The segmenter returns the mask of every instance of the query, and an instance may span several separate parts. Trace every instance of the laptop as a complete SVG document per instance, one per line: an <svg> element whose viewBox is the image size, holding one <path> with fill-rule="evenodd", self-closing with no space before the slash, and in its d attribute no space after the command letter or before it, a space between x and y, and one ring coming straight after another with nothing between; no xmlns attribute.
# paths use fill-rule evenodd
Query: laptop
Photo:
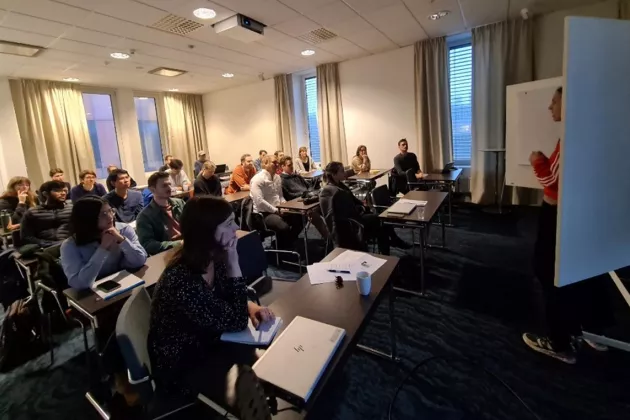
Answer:
<svg viewBox="0 0 630 420"><path fill-rule="evenodd" d="M346 334L344 329L301 317L297 316L288 326L254 365L253 370L260 379L284 391L288 395L282 395L286 400L300 405L307 402L322 375Z"/></svg>
<svg viewBox="0 0 630 420"><path fill-rule="evenodd" d="M225 164L217 164L216 166L215 173L218 174L222 174L226 172L226 169L227 165Z"/></svg>

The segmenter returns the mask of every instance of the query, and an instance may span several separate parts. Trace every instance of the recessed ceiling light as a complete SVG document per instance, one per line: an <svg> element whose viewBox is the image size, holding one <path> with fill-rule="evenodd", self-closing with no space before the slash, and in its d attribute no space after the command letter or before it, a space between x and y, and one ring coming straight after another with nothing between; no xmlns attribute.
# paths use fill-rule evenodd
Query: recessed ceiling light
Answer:
<svg viewBox="0 0 630 420"><path fill-rule="evenodd" d="M168 90L171 92L177 92L180 90L176 88L172 88Z"/></svg>
<svg viewBox="0 0 630 420"><path fill-rule="evenodd" d="M68 77L67 78L63 78L63 81L72 82L79 82L79 79L78 78Z"/></svg>
<svg viewBox="0 0 630 420"><path fill-rule="evenodd" d="M230 73L224 73L222 76L225 78L230 78L234 77L234 74Z"/></svg>
<svg viewBox="0 0 630 420"><path fill-rule="evenodd" d="M115 52L110 54L111 57L117 59L127 59L131 56L127 53L119 52Z"/></svg>
<svg viewBox="0 0 630 420"><path fill-rule="evenodd" d="M429 19L435 21L440 19L450 14L450 11L446 10L445 10L429 15Z"/></svg>
<svg viewBox="0 0 630 420"><path fill-rule="evenodd" d="M216 17L216 13L213 9L205 8L198 8L193 11L194 16L195 16L200 19L211 19Z"/></svg>
<svg viewBox="0 0 630 420"><path fill-rule="evenodd" d="M22 56L29 57L33 57L41 51L46 48L37 46L6 41L0 41L0 53Z"/></svg>
<svg viewBox="0 0 630 420"><path fill-rule="evenodd" d="M311 50L305 50L301 52L301 55L306 56L311 56L315 54L315 51Z"/></svg>
<svg viewBox="0 0 630 420"><path fill-rule="evenodd" d="M169 68L161 67L149 71L148 73L163 76L170 77L174 77L187 73L187 71Z"/></svg>

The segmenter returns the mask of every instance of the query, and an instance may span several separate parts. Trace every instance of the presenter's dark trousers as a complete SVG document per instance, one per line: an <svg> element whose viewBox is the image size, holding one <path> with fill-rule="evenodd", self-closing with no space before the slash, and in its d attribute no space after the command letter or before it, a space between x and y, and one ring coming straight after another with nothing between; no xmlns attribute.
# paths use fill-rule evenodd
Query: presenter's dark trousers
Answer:
<svg viewBox="0 0 630 420"><path fill-rule="evenodd" d="M555 276L556 237L557 219L557 206L543 202L540 212L537 241L535 246L534 265L535 274L541 284L545 302L547 333L555 351L565 351L569 349L571 342L571 336L580 336L584 330L596 334L601 334L604 325L609 322L611 314L607 304L606 287L606 278L597 277L568 286L556 287L554 282Z"/></svg>

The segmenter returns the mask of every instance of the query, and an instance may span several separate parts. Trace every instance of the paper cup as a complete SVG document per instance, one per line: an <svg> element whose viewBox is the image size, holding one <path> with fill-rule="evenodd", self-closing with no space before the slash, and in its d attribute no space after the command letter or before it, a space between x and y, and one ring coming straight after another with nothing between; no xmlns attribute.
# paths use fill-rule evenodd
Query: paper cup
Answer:
<svg viewBox="0 0 630 420"><path fill-rule="evenodd" d="M371 275L367 272L359 272L356 276L357 283L357 287L360 294L364 296L369 296L371 289Z"/></svg>

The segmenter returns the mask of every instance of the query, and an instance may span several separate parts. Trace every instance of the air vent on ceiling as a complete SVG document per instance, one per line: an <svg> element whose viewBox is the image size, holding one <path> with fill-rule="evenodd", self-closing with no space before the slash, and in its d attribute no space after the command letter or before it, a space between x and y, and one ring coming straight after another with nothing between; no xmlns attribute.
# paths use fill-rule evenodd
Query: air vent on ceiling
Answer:
<svg viewBox="0 0 630 420"><path fill-rule="evenodd" d="M180 35L185 35L205 26L199 23L173 14L169 14L152 25L150 27L164 31L174 33Z"/></svg>
<svg viewBox="0 0 630 420"><path fill-rule="evenodd" d="M311 44L317 44L336 38L337 36L336 34L324 28L320 28L315 30L314 30L307 33L299 36L298 38Z"/></svg>

